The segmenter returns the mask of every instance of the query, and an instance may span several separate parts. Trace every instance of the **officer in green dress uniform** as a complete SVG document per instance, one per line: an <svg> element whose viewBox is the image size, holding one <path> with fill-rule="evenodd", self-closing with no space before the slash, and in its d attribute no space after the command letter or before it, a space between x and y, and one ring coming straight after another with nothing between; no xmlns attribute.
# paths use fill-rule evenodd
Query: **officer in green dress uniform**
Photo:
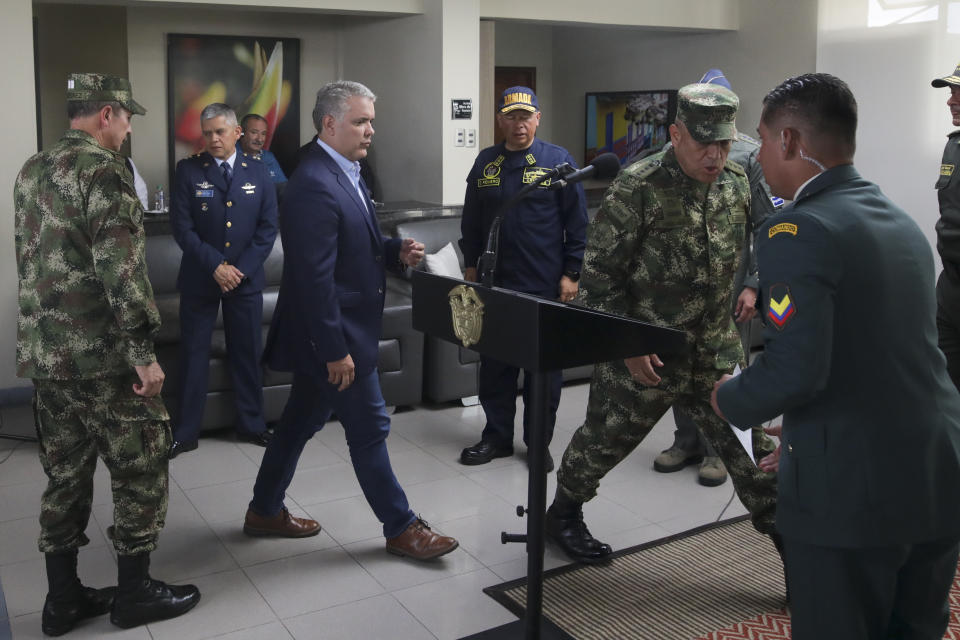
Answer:
<svg viewBox="0 0 960 640"><path fill-rule="evenodd" d="M794 201L762 227L758 255L762 309L766 320L764 352L739 376L719 381L711 398L716 412L736 425L749 425L783 415L776 524L784 544L794 640L940 640L949 620L948 594L956 572L960 534L960 395L948 377L945 359L936 342L933 251L917 224L853 167L857 119L857 104L845 82L827 74L810 74L786 80L766 96L759 131L762 144L759 158L773 193Z"/></svg>

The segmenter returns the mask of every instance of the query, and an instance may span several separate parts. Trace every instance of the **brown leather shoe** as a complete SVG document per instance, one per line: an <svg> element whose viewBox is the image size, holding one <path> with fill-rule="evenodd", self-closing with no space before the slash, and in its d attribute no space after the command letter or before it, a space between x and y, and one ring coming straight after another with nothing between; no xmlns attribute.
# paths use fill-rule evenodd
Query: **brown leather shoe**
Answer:
<svg viewBox="0 0 960 640"><path fill-rule="evenodd" d="M246 535L253 536L272 536L294 538L307 537L317 535L322 528L316 520L295 517L290 514L285 506L278 515L269 518L263 517L248 509L245 518L243 530Z"/></svg>
<svg viewBox="0 0 960 640"><path fill-rule="evenodd" d="M459 543L452 537L442 536L432 532L427 522L418 517L403 533L396 537L386 539L386 550L391 553L402 556L406 556L418 560L429 560L446 554L456 549Z"/></svg>

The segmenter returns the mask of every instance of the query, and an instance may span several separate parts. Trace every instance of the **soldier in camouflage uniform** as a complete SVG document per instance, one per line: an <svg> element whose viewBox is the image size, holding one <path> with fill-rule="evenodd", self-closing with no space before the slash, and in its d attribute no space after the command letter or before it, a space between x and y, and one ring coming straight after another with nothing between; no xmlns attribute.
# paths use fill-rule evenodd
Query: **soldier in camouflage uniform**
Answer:
<svg viewBox="0 0 960 640"><path fill-rule="evenodd" d="M728 158L742 167L746 173L750 188L750 206L746 228L751 241L747 260L742 260L735 277L734 294L731 309L739 332L745 359L749 362L752 320L756 314L758 275L755 246L757 233L765 220L782 204L783 200L772 196L757 158L760 145L756 140L738 131L736 139L732 141ZM664 474L679 471L689 465L699 463L698 482L705 486L719 486L725 483L727 474L720 457L709 442L700 434L695 422L678 406L674 406L673 410L676 427L673 444L654 459L654 469ZM733 90L722 71L718 69L709 69L698 82L717 85Z"/></svg>
<svg viewBox="0 0 960 640"><path fill-rule="evenodd" d="M743 351L729 310L735 276L746 246L745 228L750 204L749 185L741 167L725 161L732 141L736 136L735 117L739 101L734 93L717 85L694 84L679 90L677 122L670 127L672 148L627 167L614 182L588 232L580 299L589 307L687 331L687 352L661 361L656 353L597 365L592 379L586 418L563 455L555 500L547 512L547 536L571 557L582 562L602 562L611 552L610 546L592 538L583 521L582 503L594 497L601 478L629 454L672 405L681 405L703 430L728 467L738 494L752 516L756 529L772 534L776 496L775 475L760 471L751 461L729 426L712 413L708 400L714 381L743 361ZM753 445L758 458L773 452L774 446L758 427L753 432Z"/></svg>
<svg viewBox="0 0 960 640"><path fill-rule="evenodd" d="M145 265L142 207L119 150L130 131L130 117L146 112L133 98L128 80L101 74L70 74L67 87L69 129L53 147L28 159L15 182L15 239L19 286L17 375L34 381L34 409L41 463L49 479L41 504L39 549L45 556L49 588L42 615L42 631L49 636L65 634L80 620L112 611L112 622L127 627L182 614L200 599L196 586L171 586L149 579L147 566L166 515L168 486L166 454L170 438L167 412L159 396L164 375L154 356L152 337L161 325ZM91 513L94 473L99 455L111 474L114 505L114 544L118 554L119 589L96 590L82 586L77 575L78 548L90 542L84 533Z"/></svg>

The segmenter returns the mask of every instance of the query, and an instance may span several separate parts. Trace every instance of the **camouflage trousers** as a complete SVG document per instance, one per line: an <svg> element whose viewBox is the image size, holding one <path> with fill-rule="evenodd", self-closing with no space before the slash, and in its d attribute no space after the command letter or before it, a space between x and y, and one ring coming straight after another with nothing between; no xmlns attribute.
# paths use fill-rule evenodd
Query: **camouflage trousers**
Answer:
<svg viewBox="0 0 960 640"><path fill-rule="evenodd" d="M131 391L137 376L124 376L106 378L62 381L34 379L34 413L39 444L40 461L49 480L41 502L39 550L44 553L57 553L89 544L85 533L91 512L93 493L93 479L98 456L103 460L110 474L114 508L114 545L119 555L132 555L153 551L165 520L168 498L168 451L171 441L169 418L161 398L142 398Z"/></svg>
<svg viewBox="0 0 960 640"><path fill-rule="evenodd" d="M726 465L738 495L750 513L754 527L763 534L775 531L774 525L777 489L775 474L762 472L751 460L728 425L713 412L708 400L713 383L722 372L706 369L691 372L681 384L666 383L663 387L646 387L634 382L622 360L597 365L592 378L585 422L575 433L563 456L558 472L558 484L569 497L584 502L595 496L601 479L623 459L634 450L671 406L680 408L693 419ZM760 458L772 452L776 445L756 426L752 432L755 457Z"/></svg>

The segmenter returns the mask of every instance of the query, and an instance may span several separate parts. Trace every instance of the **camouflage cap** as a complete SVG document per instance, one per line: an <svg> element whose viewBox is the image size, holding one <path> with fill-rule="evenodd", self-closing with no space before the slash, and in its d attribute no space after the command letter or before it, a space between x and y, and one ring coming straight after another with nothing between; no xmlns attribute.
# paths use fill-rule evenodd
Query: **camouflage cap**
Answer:
<svg viewBox="0 0 960 640"><path fill-rule="evenodd" d="M932 80L931 85L936 88L941 88L949 85L956 86L960 86L960 64L959 62L952 74L941 78L936 78Z"/></svg>
<svg viewBox="0 0 960 640"><path fill-rule="evenodd" d="M112 75L96 73L72 73L68 76L67 85L67 102L117 102L133 114L142 115L146 113L146 109L133 99L130 82L125 78Z"/></svg>
<svg viewBox="0 0 960 640"><path fill-rule="evenodd" d="M714 84L696 83L682 87L678 93L678 106L676 119L683 122L695 140L702 143L737 139L735 120L739 104L738 96L727 88Z"/></svg>

